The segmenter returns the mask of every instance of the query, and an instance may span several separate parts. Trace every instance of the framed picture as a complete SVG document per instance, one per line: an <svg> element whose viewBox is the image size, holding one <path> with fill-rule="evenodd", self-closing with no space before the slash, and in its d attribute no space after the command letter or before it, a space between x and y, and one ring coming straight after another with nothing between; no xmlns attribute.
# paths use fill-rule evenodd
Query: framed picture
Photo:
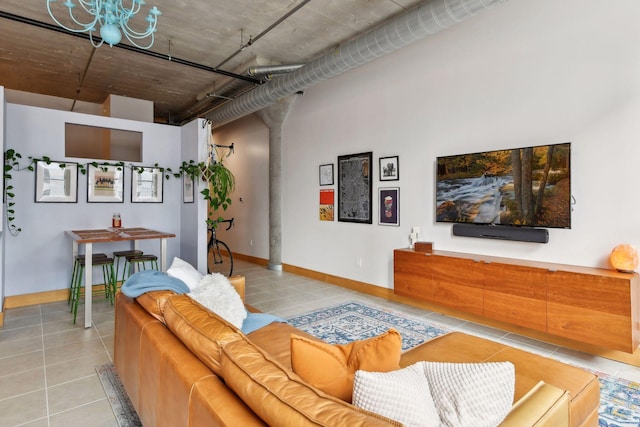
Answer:
<svg viewBox="0 0 640 427"><path fill-rule="evenodd" d="M132 168L131 203L163 203L163 183L164 171L162 168L152 167L133 167Z"/></svg>
<svg viewBox="0 0 640 427"><path fill-rule="evenodd" d="M392 156L390 157L383 157L379 158L379 171L380 181L390 181L399 180L399 156Z"/></svg>
<svg viewBox="0 0 640 427"><path fill-rule="evenodd" d="M109 165L99 165L95 166L89 163L87 173L87 201L91 203L94 202L101 202L120 203L124 202L123 196L124 190L124 181L123 166Z"/></svg>
<svg viewBox="0 0 640 427"><path fill-rule="evenodd" d="M78 163L37 161L35 170L36 174L35 187L35 202L49 202L72 203L77 203L78 171Z"/></svg>
<svg viewBox="0 0 640 427"><path fill-rule="evenodd" d="M193 178L187 174L183 174L183 203L194 203L194 190L195 192Z"/></svg>
<svg viewBox="0 0 640 427"><path fill-rule="evenodd" d="M338 158L338 221L362 223L372 224L372 176L371 172L372 152L340 156Z"/></svg>
<svg viewBox="0 0 640 427"><path fill-rule="evenodd" d="M319 180L320 186L333 185L334 183L334 164L324 164L319 166Z"/></svg>
<svg viewBox="0 0 640 427"><path fill-rule="evenodd" d="M378 201L379 211L379 224L384 225L399 226L399 188L395 187L393 188L379 188L379 197Z"/></svg>
<svg viewBox="0 0 640 427"><path fill-rule="evenodd" d="M334 221L334 189L321 189L320 192L320 204L319 215L321 221Z"/></svg>

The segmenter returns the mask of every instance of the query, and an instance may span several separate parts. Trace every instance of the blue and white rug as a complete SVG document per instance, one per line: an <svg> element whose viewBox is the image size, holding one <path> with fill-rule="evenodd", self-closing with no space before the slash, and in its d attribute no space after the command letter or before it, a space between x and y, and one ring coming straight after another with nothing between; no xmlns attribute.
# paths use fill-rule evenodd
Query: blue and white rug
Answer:
<svg viewBox="0 0 640 427"><path fill-rule="evenodd" d="M354 302L350 302L287 319L293 326L327 342L333 344L346 344L350 342L369 338L379 335L393 327L402 335L402 350L406 351L431 339L449 332L446 329L381 307L373 307Z"/></svg>
<svg viewBox="0 0 640 427"><path fill-rule="evenodd" d="M403 339L402 350L406 351L431 339L449 332L446 328L421 319L415 318L380 307L374 307L355 302L351 302L315 311L288 319L293 326L332 344L343 344L372 337L380 334L392 327L399 331ZM601 386L601 405L599 409L599 427L640 427L640 384L599 372L591 371L598 375Z"/></svg>

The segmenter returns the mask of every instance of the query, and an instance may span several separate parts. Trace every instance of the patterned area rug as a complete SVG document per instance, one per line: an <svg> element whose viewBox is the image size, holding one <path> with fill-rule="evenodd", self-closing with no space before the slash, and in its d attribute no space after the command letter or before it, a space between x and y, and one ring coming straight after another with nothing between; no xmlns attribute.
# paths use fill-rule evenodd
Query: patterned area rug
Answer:
<svg viewBox="0 0 640 427"><path fill-rule="evenodd" d="M142 425L134 408L126 392L114 367L113 363L110 362L104 365L95 367L110 404L117 420L119 427L141 427Z"/></svg>
<svg viewBox="0 0 640 427"><path fill-rule="evenodd" d="M448 332L447 328L380 307L375 307L351 302L315 311L288 319L292 325L329 343L336 344L343 344L356 340L366 339L380 334L392 327L396 328L403 336L403 352L433 338ZM599 378L601 386L601 405L599 411L599 427L640 427L640 384L599 372L594 372Z"/></svg>
<svg viewBox="0 0 640 427"><path fill-rule="evenodd" d="M370 307L359 303L351 302L315 311L288 319L293 326L327 342L333 344L345 344L357 340L361 340L379 335L392 327L400 332L402 339L402 350L406 351L431 339L444 334L449 331L441 327L381 308Z"/></svg>

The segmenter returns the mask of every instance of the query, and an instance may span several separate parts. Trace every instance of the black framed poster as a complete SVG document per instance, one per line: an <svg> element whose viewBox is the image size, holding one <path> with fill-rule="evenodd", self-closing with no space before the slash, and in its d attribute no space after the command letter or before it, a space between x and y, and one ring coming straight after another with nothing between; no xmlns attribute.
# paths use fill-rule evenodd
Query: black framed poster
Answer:
<svg viewBox="0 0 640 427"><path fill-rule="evenodd" d="M372 196L372 175L371 171L372 157L372 151L363 153L340 156L338 158L338 221L362 223L372 224L372 208L371 204Z"/></svg>

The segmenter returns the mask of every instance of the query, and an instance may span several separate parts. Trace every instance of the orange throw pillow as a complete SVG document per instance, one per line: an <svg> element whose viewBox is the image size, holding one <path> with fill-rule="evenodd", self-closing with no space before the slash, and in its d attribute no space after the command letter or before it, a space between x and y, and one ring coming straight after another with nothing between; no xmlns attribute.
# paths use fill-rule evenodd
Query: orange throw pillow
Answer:
<svg viewBox="0 0 640 427"><path fill-rule="evenodd" d="M328 394L351 403L355 371L360 370L372 372L387 372L399 369L402 343L401 335L394 329L390 329L381 335L360 341L356 341L345 345L333 345L292 334L291 339L291 361L293 371L306 382Z"/></svg>

